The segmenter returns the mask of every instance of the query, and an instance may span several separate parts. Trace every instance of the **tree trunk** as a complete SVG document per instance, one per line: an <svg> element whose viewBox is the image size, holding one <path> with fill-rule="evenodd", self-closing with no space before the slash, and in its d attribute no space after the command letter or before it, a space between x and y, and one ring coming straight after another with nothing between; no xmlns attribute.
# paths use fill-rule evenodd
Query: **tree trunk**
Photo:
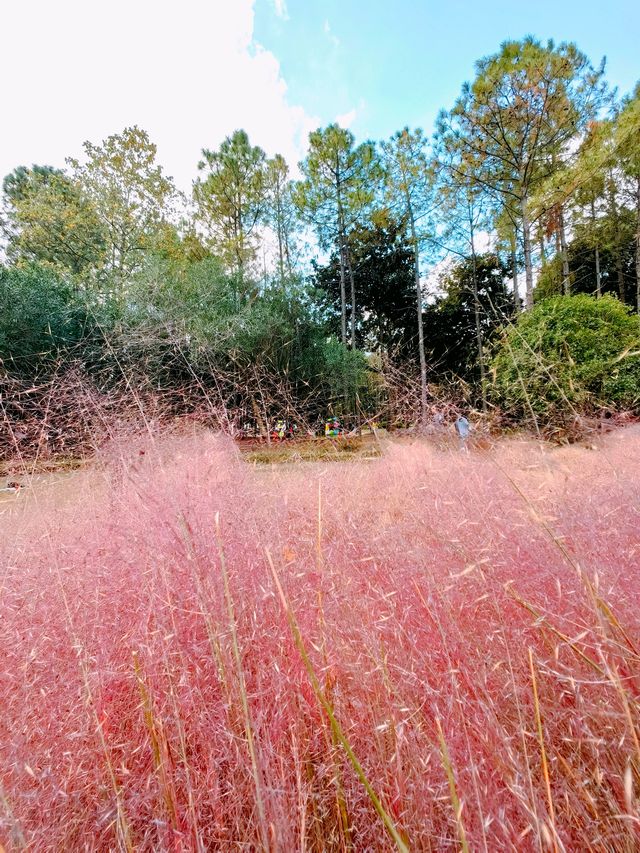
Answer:
<svg viewBox="0 0 640 853"><path fill-rule="evenodd" d="M513 291L514 309L517 315L520 308L520 301L518 289L517 251L517 228L514 226L510 236L511 248L511 262L513 285Z"/></svg>
<svg viewBox="0 0 640 853"><path fill-rule="evenodd" d="M341 234L340 239L339 260L340 258L340 286L341 308L341 338L342 344L346 347L347 342L346 319L346 297L345 274L345 254L342 235Z"/></svg>
<svg viewBox="0 0 640 853"><path fill-rule="evenodd" d="M342 208L340 178L339 171L336 174L336 183L338 214L338 219L340 270L341 319L341 337L342 343L345 347L347 342L346 321L346 297L345 274L345 248L344 220Z"/></svg>
<svg viewBox="0 0 640 853"><path fill-rule="evenodd" d="M564 295L567 296L571 294L571 289L566 238L563 207L560 205L558 216L558 226L560 241L560 247L562 266L562 282Z"/></svg>
<svg viewBox="0 0 640 853"><path fill-rule="evenodd" d="M554 230L555 242L555 251L557 259L561 259L562 253L560 233L560 229L558 224L556 221L556 226ZM554 280L559 294L563 292L563 279L562 270L561 268L554 272Z"/></svg>
<svg viewBox="0 0 640 853"><path fill-rule="evenodd" d="M595 243L594 247L595 259L596 283L596 297L599 299L602 295L600 260L599 246L595 229L596 224L595 205L593 197L591 200L591 215L592 227L595 238Z"/></svg>
<svg viewBox="0 0 640 853"><path fill-rule="evenodd" d="M345 249L347 267L350 283L351 310L350 325L351 348L355 350L356 348L356 302L354 277L349 248L347 245Z"/></svg>
<svg viewBox="0 0 640 853"><path fill-rule="evenodd" d="M282 288L284 285L284 252L283 229L283 219L281 199L278 196L277 207L277 227L278 241L279 263L279 268L280 284Z"/></svg>
<svg viewBox="0 0 640 853"><path fill-rule="evenodd" d="M414 278L416 293L417 314L418 328L418 340L420 371L421 391L421 417L422 425L425 426L427 419L427 371L424 339L422 290L420 280L419 253L419 248L413 211L410 201L408 199L408 211L410 219L411 234L414 256Z"/></svg>
<svg viewBox="0 0 640 853"><path fill-rule="evenodd" d="M527 199L525 195L521 199L522 224L523 236L525 271L525 307L527 311L533 307L533 274L531 250L530 229L527 206Z"/></svg>
<svg viewBox="0 0 640 853"><path fill-rule="evenodd" d="M636 309L639 315L640 313L640 176L638 176L636 184L636 245L635 256L636 278Z"/></svg>
<svg viewBox="0 0 640 853"><path fill-rule="evenodd" d="M619 297L621 302L625 303L625 286L619 235L619 218L614 184L613 179L610 179L608 188L610 212L614 231L613 247L614 251Z"/></svg>
<svg viewBox="0 0 640 853"><path fill-rule="evenodd" d="M544 237L542 233L540 233L539 238L539 246L540 254L541 266L544 267L546 263L546 254L544 241Z"/></svg>
<svg viewBox="0 0 640 853"><path fill-rule="evenodd" d="M472 261L472 280L474 304L474 310L478 356L481 380L482 404L483 413L487 413L486 376L484 359L483 344L483 338L480 315L481 309L478 292L476 255L474 241L474 228L471 214L469 219L470 227L470 241Z"/></svg>

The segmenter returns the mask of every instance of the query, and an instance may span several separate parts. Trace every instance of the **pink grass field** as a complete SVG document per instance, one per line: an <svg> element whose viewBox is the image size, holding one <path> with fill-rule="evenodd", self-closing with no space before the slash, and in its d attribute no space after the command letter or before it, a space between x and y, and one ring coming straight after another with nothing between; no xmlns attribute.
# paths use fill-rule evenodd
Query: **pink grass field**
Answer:
<svg viewBox="0 0 640 853"><path fill-rule="evenodd" d="M551 449L522 439L504 440L486 451L440 451L425 442L389 443L382 458L369 461L253 467L242 461L232 441L207 434L115 445L108 460L58 482L45 480L0 504L0 843L5 850L307 850L637 850L640 844L640 565L640 430L632 426L601 439L596 448ZM370 792L354 766L359 761Z"/></svg>

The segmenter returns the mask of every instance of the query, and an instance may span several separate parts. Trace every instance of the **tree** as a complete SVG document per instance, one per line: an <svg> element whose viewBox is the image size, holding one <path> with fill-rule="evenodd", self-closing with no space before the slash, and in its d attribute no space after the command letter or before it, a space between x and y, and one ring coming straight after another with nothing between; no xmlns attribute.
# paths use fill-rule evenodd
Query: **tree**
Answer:
<svg viewBox="0 0 640 853"><path fill-rule="evenodd" d="M259 146L252 146L245 131L237 130L223 141L217 151L203 150L203 159L197 166L203 176L195 181L193 193L199 218L209 230L213 247L231 271L236 275L241 295L244 290L245 279L256 254L256 240L259 226L265 214L266 196L265 152Z"/></svg>
<svg viewBox="0 0 640 853"><path fill-rule="evenodd" d="M380 351L401 359L412 358L415 352L415 307L413 247L404 234L404 226L388 218L372 227L361 226L353 229L349 238L349 250L353 271L357 302L361 310L356 328L357 342L370 351ZM334 252L326 266L315 264L314 284L328 295L338 331L341 310L340 267L339 254Z"/></svg>
<svg viewBox="0 0 640 853"><path fill-rule="evenodd" d="M482 343L491 345L497 331L514 312L513 300L504 288L508 269L495 254L488 253L462 257L443 274L440 282L443 293L425 310L425 327L428 331L429 350L434 369L473 384L482 382L481 363L478 348L478 323L480 327Z"/></svg>
<svg viewBox="0 0 640 853"><path fill-rule="evenodd" d="M126 279L142 264L144 250L148 248L156 231L169 216L171 203L175 193L171 179L164 176L161 167L156 164L157 147L150 141L146 132L136 126L125 129L121 134L111 135L99 145L84 142L85 161L67 160L74 171L74 178L92 203L101 223L107 246L106 267L115 291L123 296Z"/></svg>
<svg viewBox="0 0 640 853"><path fill-rule="evenodd" d="M640 310L639 284L640 266L639 236L640 228L640 157L636 138L640 135L640 99L637 95L625 101L621 110L609 120L591 123L576 156L544 182L537 192L534 201L542 217L553 222L559 210L567 209L571 212L572 230L579 239L581 249L590 244L594 253L594 287L579 287L602 295L604 284L602 262L604 256L613 256L618 295L621 301L630 301ZM635 223L635 273L626 271L627 240L627 227L630 216ZM571 251L565 242L561 254L563 266L562 278L567 279ZM635 291L630 299L628 279L635 280ZM549 282L545 281L546 292L550 291Z"/></svg>
<svg viewBox="0 0 640 853"><path fill-rule="evenodd" d="M421 383L421 411L423 425L427 417L427 371L423 325L423 298L420 274L420 258L421 246L424 236L421 224L433 207L432 190L432 174L427 161L426 142L420 129L411 132L407 127L382 144L387 203L398 212L408 225L413 253L413 267L417 312L418 343Z"/></svg>
<svg viewBox="0 0 640 853"><path fill-rule="evenodd" d="M346 275L349 275L351 302L350 323L350 342L353 349L356 345L356 296L353 269L349 252L348 237L350 230L357 223L373 201L378 174L378 166L373 145L367 142L355 147L353 134L333 123L324 129L318 129L310 134L308 156L300 165L304 178L296 187L295 200L303 218L315 228L321 247L327 250L336 249L339 257L341 296L341 338L344 345L347 341Z"/></svg>
<svg viewBox="0 0 640 853"><path fill-rule="evenodd" d="M529 309L533 303L533 277L530 199L537 186L558 167L570 144L595 116L604 100L603 64L596 71L574 44L555 45L550 40L545 47L531 36L520 42L504 42L499 53L478 61L475 81L463 87L462 93L451 112L440 114L439 133L447 148L460 150L460 170L492 196L506 196L517 202L523 238L526 288L525 304Z"/></svg>
<svg viewBox="0 0 640 853"><path fill-rule="evenodd" d="M613 133L613 140L614 156L628 182L628 197L635 214L635 275L636 281L635 304L637 313L640 314L640 141L640 84L639 82L632 97L628 98L615 122Z"/></svg>
<svg viewBox="0 0 640 853"><path fill-rule="evenodd" d="M477 184L469 180L460 169L455 149L441 154L436 166L439 174L439 186L444 224L441 230L441 243L446 250L464 258L470 258L471 288L473 298L476 334L477 357L480 373L483 412L487 411L487 398L484 341L478 283L476 241L478 231L483 226L488 225L488 213L485 202Z"/></svg>
<svg viewBox="0 0 640 853"><path fill-rule="evenodd" d="M63 274L69 274L77 280L101 267L104 258L105 240L101 225L94 207L82 192L81 187L61 171L48 166L35 166L31 168L19 167L3 180L6 212L5 233L8 239L8 258L19 264L36 263L50 267Z"/></svg>
<svg viewBox="0 0 640 853"><path fill-rule="evenodd" d="M578 212L572 216L571 237L567 244L567 257L572 294L585 293L598 298L607 293L620 297L619 275L623 280L623 300L628 304L635 304L635 218L632 211L624 208L617 212L615 221L602 205L603 199L598 199L597 212L593 220L587 205L582 216L578 204L579 192L575 196L575 208ZM545 263L538 277L533 301L539 301L550 296L559 295L563 292L561 258L556 256Z"/></svg>
<svg viewBox="0 0 640 853"><path fill-rule="evenodd" d="M279 281L282 286L287 278L293 276L292 239L296 223L296 212L293 200L293 185L289 178L289 169L283 157L278 154L274 158L267 160L265 177L266 195L266 222L273 230L276 236L278 249L277 264Z"/></svg>

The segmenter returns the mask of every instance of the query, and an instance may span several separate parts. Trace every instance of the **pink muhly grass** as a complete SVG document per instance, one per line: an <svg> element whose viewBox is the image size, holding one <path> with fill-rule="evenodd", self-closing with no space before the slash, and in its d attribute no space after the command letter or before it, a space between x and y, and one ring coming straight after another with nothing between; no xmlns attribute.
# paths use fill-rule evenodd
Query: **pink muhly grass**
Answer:
<svg viewBox="0 0 640 853"><path fill-rule="evenodd" d="M576 447L552 450L518 440L468 454L439 452L425 443L390 443L383 457L374 461L253 468L242 461L230 442L213 436L159 438L118 446L94 468L0 506L0 844L10 850L204 850L234 848L285 850L391 849L394 845L423 850L636 849L640 840L637 791L640 775L638 555L640 435L632 428L610 435L597 451ZM264 555L269 551L285 604Z"/></svg>

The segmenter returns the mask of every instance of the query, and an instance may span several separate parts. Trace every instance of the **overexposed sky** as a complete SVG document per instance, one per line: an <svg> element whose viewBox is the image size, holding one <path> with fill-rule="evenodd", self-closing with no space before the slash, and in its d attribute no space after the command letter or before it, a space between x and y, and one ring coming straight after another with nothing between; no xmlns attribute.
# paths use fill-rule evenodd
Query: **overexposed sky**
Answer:
<svg viewBox="0 0 640 853"><path fill-rule="evenodd" d="M290 102L277 58L253 41L254 15L253 0L11 0L0 0L0 14L3 126L0 135L0 180L17 165L45 164L62 167L66 156L78 156L85 139L96 143L134 123L145 129L158 147L158 160L183 190L189 190L202 147L214 148L238 127L246 129L253 143L261 145L270 156L278 150L293 167L304 153L308 133L321 122ZM287 14L283 0L274 0L273 14Z"/></svg>
<svg viewBox="0 0 640 853"><path fill-rule="evenodd" d="M521 38L529 32L542 39L573 40L596 63L608 56L607 78L623 94L631 91L640 73L637 60L640 11L638 0L609 0L603 16L601 0L538 0L534 5L507 0L366 0L246 0L0 0L0 71L2 75L0 151L0 179L18 165L47 164L63 167L65 156L78 156L85 139L95 143L131 124L142 126L158 146L159 160L182 190L189 190L202 147L214 148L237 128L246 128L251 140L270 154L281 152L293 168L304 155L309 131L335 120L354 131L358 139L387 137L406 124L431 131L440 108L451 108L463 82L473 77L475 59L496 51L504 38Z"/></svg>

